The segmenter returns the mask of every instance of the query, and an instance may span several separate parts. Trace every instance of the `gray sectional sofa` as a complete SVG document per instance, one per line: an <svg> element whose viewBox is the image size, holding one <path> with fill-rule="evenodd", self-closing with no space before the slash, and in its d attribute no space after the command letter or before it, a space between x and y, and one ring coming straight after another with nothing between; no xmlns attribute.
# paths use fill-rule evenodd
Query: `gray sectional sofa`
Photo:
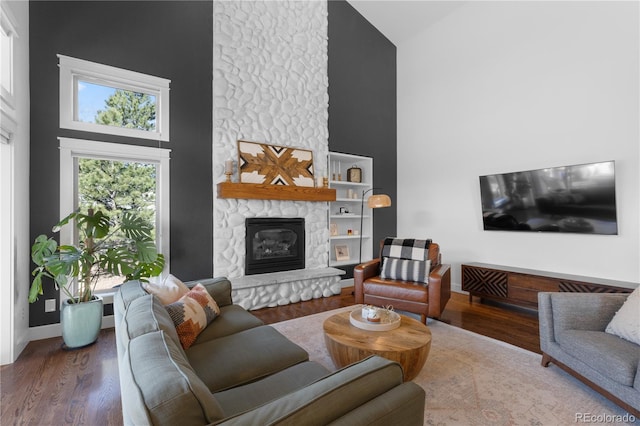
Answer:
<svg viewBox="0 0 640 426"><path fill-rule="evenodd" d="M130 425L196 425L200 424L251 425L384 425L389 424L422 425L424 416L425 391L412 382L403 383L401 366L381 357L371 357L335 372L309 360L308 354L300 347L241 307L232 303L230 282L223 278L200 280L221 308L221 313L198 337L194 345L184 351L180 343L174 325L165 308L154 295L147 294L138 281L124 283L114 298L114 310L124 424Z"/></svg>
<svg viewBox="0 0 640 426"><path fill-rule="evenodd" d="M538 296L540 339L541 349L543 353L542 365L546 367L552 362L579 379L635 416L640 418L640 346L604 331L613 317L626 300L628 294L556 293L540 292Z"/></svg>

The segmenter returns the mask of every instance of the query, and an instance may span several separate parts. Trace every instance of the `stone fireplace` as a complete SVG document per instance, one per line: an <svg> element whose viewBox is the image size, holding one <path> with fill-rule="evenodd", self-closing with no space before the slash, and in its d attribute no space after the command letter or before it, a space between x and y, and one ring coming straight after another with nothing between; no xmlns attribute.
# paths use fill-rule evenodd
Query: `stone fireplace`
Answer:
<svg viewBox="0 0 640 426"><path fill-rule="evenodd" d="M245 245L246 249L245 264L245 274L250 275L300 269L305 269L305 229L304 218L250 218L246 219L246 234Z"/></svg>
<svg viewBox="0 0 640 426"><path fill-rule="evenodd" d="M313 152L314 170L323 176L327 173L328 139L327 5L323 2L280 1L276 2L214 2L213 108L213 184L225 180L225 161L238 159L237 140L243 140L308 149ZM221 199L214 184L214 275L228 277L232 283L233 301L248 309L276 306L341 293L340 271L329 267L328 203L289 200ZM301 269L251 274L246 271L246 219L263 217L304 218L304 263ZM230 177L234 183L239 179L235 173Z"/></svg>

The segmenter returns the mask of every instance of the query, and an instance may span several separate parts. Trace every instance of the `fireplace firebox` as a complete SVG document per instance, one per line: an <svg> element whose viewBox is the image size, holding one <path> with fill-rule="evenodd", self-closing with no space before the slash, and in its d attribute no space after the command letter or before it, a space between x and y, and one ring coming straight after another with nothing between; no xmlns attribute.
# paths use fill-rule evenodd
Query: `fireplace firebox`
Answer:
<svg viewBox="0 0 640 426"><path fill-rule="evenodd" d="M246 218L246 240L245 275L249 275L290 270L305 268L305 225L304 218Z"/></svg>

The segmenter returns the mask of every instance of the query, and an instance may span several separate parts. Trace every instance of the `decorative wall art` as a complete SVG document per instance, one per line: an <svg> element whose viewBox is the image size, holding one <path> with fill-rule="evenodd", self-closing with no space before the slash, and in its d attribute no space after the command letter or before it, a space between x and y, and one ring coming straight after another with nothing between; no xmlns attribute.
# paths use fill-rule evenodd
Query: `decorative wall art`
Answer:
<svg viewBox="0 0 640 426"><path fill-rule="evenodd" d="M240 183L254 183L291 186L314 187L313 153L309 150L291 147L285 147L253 142L238 140L238 152L239 158L238 163L239 177Z"/></svg>
<svg viewBox="0 0 640 426"><path fill-rule="evenodd" d="M336 260L339 261L343 261L350 260L349 246L345 245L336 245L335 248Z"/></svg>

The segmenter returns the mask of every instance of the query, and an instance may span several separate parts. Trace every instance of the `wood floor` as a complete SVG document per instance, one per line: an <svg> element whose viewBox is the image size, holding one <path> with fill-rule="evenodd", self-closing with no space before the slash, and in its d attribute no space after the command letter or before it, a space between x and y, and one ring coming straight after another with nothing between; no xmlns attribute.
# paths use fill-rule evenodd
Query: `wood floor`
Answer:
<svg viewBox="0 0 640 426"><path fill-rule="evenodd" d="M91 347L70 351L61 350L61 337L31 342L14 364L0 367L1 416L0 424L4 426L21 424L44 425L122 425L120 394L114 329L102 330L99 340ZM540 354L537 312L501 305L482 303L477 298L470 304L467 295L453 293L442 318L443 322L516 345ZM354 299L349 289L345 289L342 295L308 301L281 307L264 309L252 312L266 323L272 323L354 304Z"/></svg>

